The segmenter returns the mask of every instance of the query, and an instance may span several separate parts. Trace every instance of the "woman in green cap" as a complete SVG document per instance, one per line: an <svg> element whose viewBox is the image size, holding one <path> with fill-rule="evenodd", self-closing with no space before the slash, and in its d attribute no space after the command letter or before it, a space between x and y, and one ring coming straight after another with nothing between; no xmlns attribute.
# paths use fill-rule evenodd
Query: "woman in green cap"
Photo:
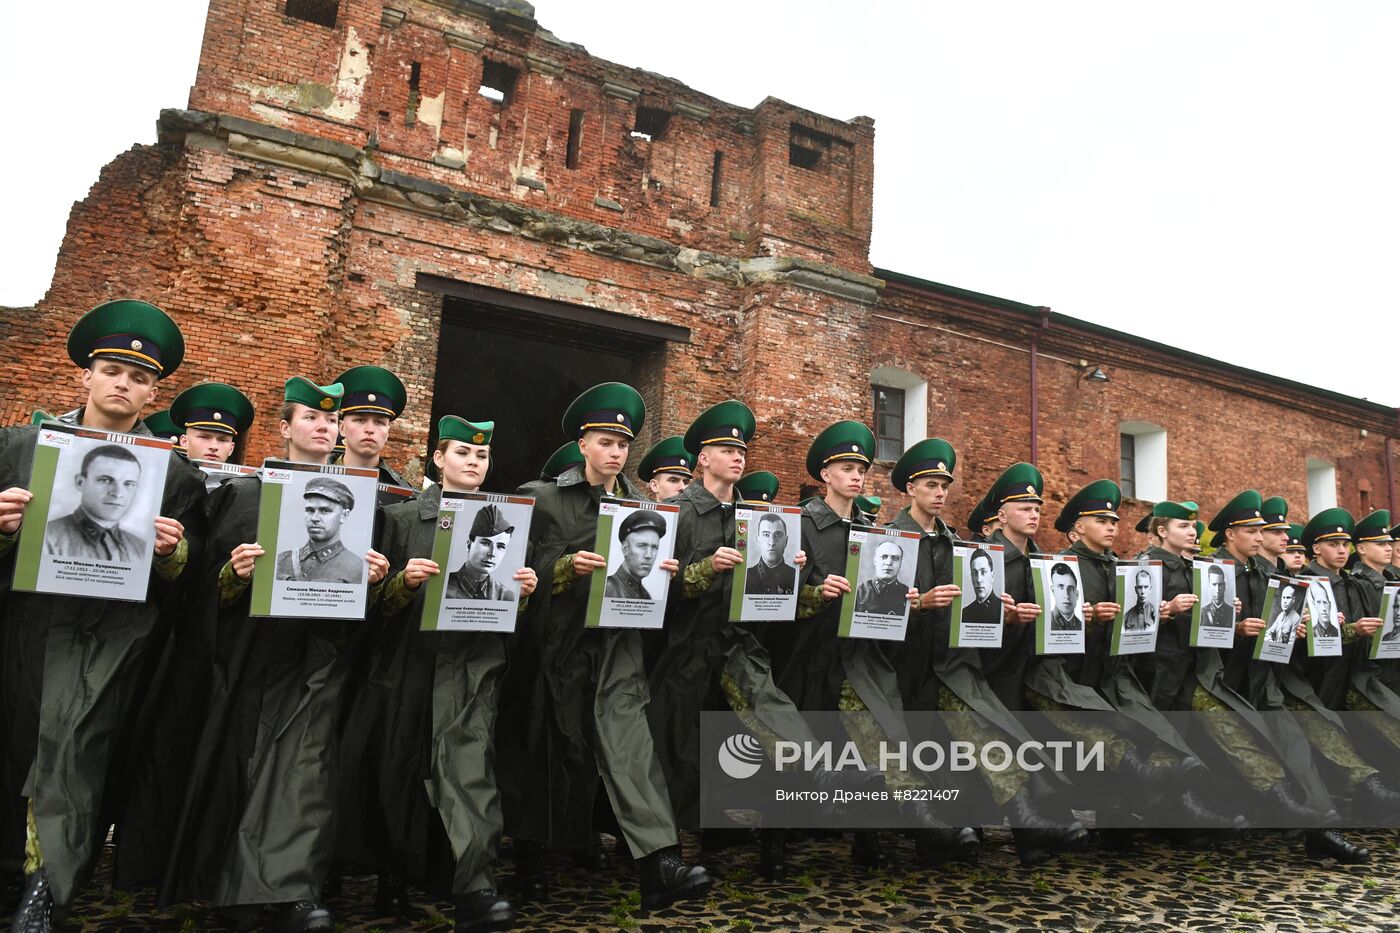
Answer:
<svg viewBox="0 0 1400 933"><path fill-rule="evenodd" d="M376 546L388 558L390 569L376 610L381 624L373 651L369 680L351 715L362 728L346 731L367 736L371 795L368 831L380 855L381 891L377 912L405 914L401 885L394 898L385 899L385 877L410 880L454 900L458 932L507 928L514 922L514 906L497 894L493 867L502 826L495 768L494 734L500 689L506 666L506 636L488 632L420 632L424 583L444 570L431 559L443 492L477 492L488 469L494 422L471 422L449 414L438 422L438 443L432 459L442 480L413 501L398 502L382 510ZM538 581L535 570L527 566L514 572L523 610ZM433 836L446 835L453 861L448 871L434 859Z"/></svg>
<svg viewBox="0 0 1400 933"><path fill-rule="evenodd" d="M600 779L620 823L621 834L638 863L642 905L646 910L702 894L712 882L704 867L687 865L681 858L677 826L646 717L649 698L639 629L584 627L592 574L606 562L593 551L602 496L640 497L623 473L630 445L645 420L645 406L635 388L609 382L587 390L572 403L561 422L565 436L576 440L585 462L566 468L555 480L527 482L518 492L536 498L531 527L531 562L541 583L523 619L527 636L518 640L503 695L500 731L510 739L498 748L507 830L515 842L518 885L527 896L542 897L548 889L545 845L584 850L596 842L593 814ZM660 565L675 574L679 564L673 558Z"/></svg>
<svg viewBox="0 0 1400 933"><path fill-rule="evenodd" d="M206 612L216 641L214 688L162 894L164 900L204 899L242 915L268 905L279 909L280 930L332 930L334 919L319 900L334 851L336 729L350 666L345 647L355 622L251 618L249 593L254 560L265 552L256 541L260 477L235 478L217 489L209 501L212 533L204 571L207 582ZM288 460L325 464L336 441L341 386L321 386L299 375L287 380L280 426ZM368 582L374 587L386 574L389 562L373 549L365 556Z"/></svg>

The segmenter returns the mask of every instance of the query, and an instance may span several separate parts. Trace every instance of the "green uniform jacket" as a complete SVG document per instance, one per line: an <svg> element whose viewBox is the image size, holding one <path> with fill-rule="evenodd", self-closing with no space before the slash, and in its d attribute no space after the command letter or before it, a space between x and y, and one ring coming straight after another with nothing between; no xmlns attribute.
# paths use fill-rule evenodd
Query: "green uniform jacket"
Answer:
<svg viewBox="0 0 1400 933"><path fill-rule="evenodd" d="M844 682L848 682L887 736L894 739L905 734L897 676L878 640L839 637L837 633L841 600L835 598L821 607L814 615L798 621L791 655L778 670L778 684L802 710L838 711ZM849 531L852 525L869 525L859 510L854 510L855 521L840 518L823 499L813 499L802 508L802 545L808 560L799 577L802 586L818 586L830 573L845 577Z"/></svg>
<svg viewBox="0 0 1400 933"><path fill-rule="evenodd" d="M1400 668L1400 659L1369 659L1371 637L1357 638L1348 646L1350 665L1350 686L1378 708L1394 717L1400 717L1400 683L1396 683ZM1348 580L1351 608L1358 613L1357 618L1379 617L1384 587L1394 581L1358 561Z"/></svg>
<svg viewBox="0 0 1400 933"><path fill-rule="evenodd" d="M1341 656L1307 658L1302 663L1302 668L1320 700L1331 710L1346 710L1346 690L1351 684L1351 674L1359 651L1364 653L1370 638L1358 638L1343 642ZM1330 572L1315 561L1309 561L1298 575L1325 577L1331 582L1336 603L1333 612L1344 616L1348 624L1367 615L1354 599L1356 588L1351 574L1345 571ZM1294 651L1294 659L1306 657L1306 641L1302 648Z"/></svg>
<svg viewBox="0 0 1400 933"><path fill-rule="evenodd" d="M1085 710L1110 710L1119 712L1164 744L1186 754L1191 754L1190 747L1153 704L1148 694L1139 681L1128 658L1111 654L1111 623L1086 621L1083 654L1041 655L1032 660L1027 677L1028 687L1064 706ZM1111 552L1101 554L1090 549L1081 542L1060 553L1078 556L1083 588L1083 601L1092 604L1116 601L1116 556Z"/></svg>
<svg viewBox="0 0 1400 933"><path fill-rule="evenodd" d="M382 840L368 839L373 863L417 884L449 896L494 886L491 868L502 826L494 763L496 713L507 662L505 635L486 632L421 632L423 588L399 609L382 606L376 642L369 647L373 665L352 706L347 734L364 737L359 760L352 760L342 748L342 761L358 769L371 796L367 821L382 829ZM441 488L435 486L413 501L399 501L381 511L376 548L390 561L389 579L393 579L413 557L431 557L441 501ZM445 836L454 858L451 878L443 877L430 840ZM361 827L343 827L342 836L365 832Z"/></svg>
<svg viewBox="0 0 1400 933"><path fill-rule="evenodd" d="M729 621L733 572L715 573L704 565L719 547L735 547L734 507L721 503L697 480L668 502L679 506L675 555L682 568L671 589L664 632L665 640L650 671L652 700L647 715L680 827L699 829L700 711L730 709L722 682L727 674L748 708L773 733L791 741L805 741L811 734L792 701L775 685L769 653L757 640L749 623ZM687 598L686 578L708 581L702 590Z"/></svg>
<svg viewBox="0 0 1400 933"><path fill-rule="evenodd" d="M237 544L256 541L261 482L256 476L235 478L214 492L210 504L212 534L203 571L203 608L215 631L214 665L210 673L210 701L161 895L165 901L204 899L219 905L258 904L317 899L333 855L337 766L336 737L350 655L344 650L350 632L363 623L328 620L249 618L249 587L242 587L227 605L221 605L220 571Z"/></svg>
<svg viewBox="0 0 1400 933"><path fill-rule="evenodd" d="M982 671L992 689L1009 710L1027 710L1024 692L1027 670L1034 653L1034 624L1020 625L1004 627L1002 646L998 649L980 649ZM1004 547L1005 589L1019 603L1034 603L1036 599L1032 579L1029 555L1041 553L1033 540L1028 541L1028 553L1023 553L1003 533L1001 529L997 529L986 541Z"/></svg>
<svg viewBox="0 0 1400 933"><path fill-rule="evenodd" d="M556 593L555 564L563 556L594 548L602 487L587 484L582 465L573 465L554 480L532 481L518 490L537 499L531 524L532 564L540 581L523 619L503 693L498 729L498 771L508 835L561 846L584 847L595 842L594 803L600 778L635 857L676 843L674 816L646 717L650 694L643 663L640 631L633 629L587 629L584 623L591 581L565 570ZM617 477L616 496L639 498L625 476Z"/></svg>
<svg viewBox="0 0 1400 933"><path fill-rule="evenodd" d="M11 591L14 555L13 548L0 561L0 666L0 701L7 730L3 775L6 802L3 827L16 854L24 837L24 797L32 798L37 834L56 905L67 907L87 878L105 839L111 813L122 802L104 799L114 768L125 759L119 740L133 737L137 710L151 684L144 680L161 654L159 619L163 607L179 589L153 570L146 603ZM202 479L187 462L172 453L159 514L181 522L190 541L188 553L196 553L204 532ZM26 426L0 430L0 489L29 486L38 427ZM81 409L58 420L81 423ZM139 420L132 433L150 435ZM195 570L186 564L182 576Z"/></svg>

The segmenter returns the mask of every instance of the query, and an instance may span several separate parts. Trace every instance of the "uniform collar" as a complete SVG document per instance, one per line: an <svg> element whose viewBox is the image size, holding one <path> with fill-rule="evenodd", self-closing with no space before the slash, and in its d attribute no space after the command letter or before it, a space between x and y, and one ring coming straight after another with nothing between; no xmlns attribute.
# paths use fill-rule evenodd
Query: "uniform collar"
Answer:
<svg viewBox="0 0 1400 933"><path fill-rule="evenodd" d="M988 543L995 543L1003 546L1006 560L1022 559L1032 554L1038 554L1040 551L1033 538L1027 540L1027 551L1023 552L1003 534L1002 529L997 528L988 539Z"/></svg>
<svg viewBox="0 0 1400 933"><path fill-rule="evenodd" d="M1111 549L1103 553L1097 552L1089 548L1081 541L1076 541L1067 549L1066 553L1071 553L1086 559L1103 563L1116 563L1118 557Z"/></svg>
<svg viewBox="0 0 1400 933"><path fill-rule="evenodd" d="M1151 546L1144 552L1146 559L1162 561L1163 565L1178 569L1189 566L1189 558L1178 555L1158 546Z"/></svg>
<svg viewBox="0 0 1400 933"><path fill-rule="evenodd" d="M1384 574L1373 569L1364 563L1358 560L1352 572L1352 576L1364 579L1376 586L1381 587L1390 582L1384 575Z"/></svg>
<svg viewBox="0 0 1400 933"><path fill-rule="evenodd" d="M301 548L300 555L301 560L313 559L323 563L333 558L345 550L343 543L338 539L331 544L320 548L314 548L309 542Z"/></svg>
<svg viewBox="0 0 1400 933"><path fill-rule="evenodd" d="M435 483L428 489L424 490L418 498L420 510L420 517L425 519L436 518L440 510L443 489L440 485Z"/></svg>
<svg viewBox="0 0 1400 933"><path fill-rule="evenodd" d="M1311 560L1305 566L1303 571L1309 575L1326 578L1335 583L1339 582L1342 578L1343 574L1339 571L1330 571L1315 560Z"/></svg>
<svg viewBox="0 0 1400 933"><path fill-rule="evenodd" d="M705 514L727 504L721 502L697 479L688 484L675 498L685 500L691 503L699 514ZM736 491L734 495L734 501L731 505L739 503L743 501Z"/></svg>
<svg viewBox="0 0 1400 933"><path fill-rule="evenodd" d="M954 537L951 528L939 517L935 515L935 525L933 531L925 531L919 523L913 519L910 506L905 506L888 525L897 529L915 531L926 537L943 537L950 538Z"/></svg>
<svg viewBox="0 0 1400 933"><path fill-rule="evenodd" d="M833 525L846 520L837 515L826 502L824 498L814 498L803 507L805 512L814 522L818 530L823 530ZM863 516L853 503L852 507L853 517L851 525L868 525Z"/></svg>
<svg viewBox="0 0 1400 933"><path fill-rule="evenodd" d="M70 425L81 426L83 416L85 412L85 406L81 406L60 416L55 420ZM146 436L153 436L143 419L138 418L132 429L127 432L115 432L118 433L127 433Z"/></svg>
<svg viewBox="0 0 1400 933"><path fill-rule="evenodd" d="M118 524L109 528L103 526L97 522L80 506L74 513L77 518L77 526L82 535L89 540L96 541L108 536L119 538L122 532Z"/></svg>
<svg viewBox="0 0 1400 933"><path fill-rule="evenodd" d="M556 485L560 488L582 485L588 486L585 476L583 464L573 464L561 473L555 480ZM636 493L624 474L620 473L617 477L617 481L614 492L610 494L603 490L602 495L618 498L636 498Z"/></svg>

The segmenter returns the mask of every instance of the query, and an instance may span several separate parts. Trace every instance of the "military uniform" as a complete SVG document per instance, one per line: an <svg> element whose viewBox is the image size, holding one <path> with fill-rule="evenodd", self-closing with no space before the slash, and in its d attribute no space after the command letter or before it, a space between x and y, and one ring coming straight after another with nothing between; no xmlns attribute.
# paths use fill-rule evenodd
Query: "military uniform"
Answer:
<svg viewBox="0 0 1400 933"><path fill-rule="evenodd" d="M781 561L771 566L760 560L746 570L745 585L744 591L746 595L791 595L795 590L797 575L797 567Z"/></svg>
<svg viewBox="0 0 1400 933"><path fill-rule="evenodd" d="M135 564L145 556L150 544L149 540L125 530L118 525L106 526L100 525L80 507L72 513L49 523L45 530L44 542L46 553L55 556L131 564Z"/></svg>
<svg viewBox="0 0 1400 933"><path fill-rule="evenodd" d="M341 374L335 382L345 388L340 411L342 418L355 413L382 415L392 422L402 414L407 402L407 390L399 378L393 373L381 367L367 365L354 367ZM380 484L408 489L416 496L416 490L380 456L377 466ZM404 497L399 493L380 491L377 496L377 505L385 506L402 501ZM344 447L339 445L329 461L333 463L344 462Z"/></svg>
<svg viewBox="0 0 1400 933"><path fill-rule="evenodd" d="M1028 710L1024 691L1027 670L1034 650L1034 625L1018 624L1003 628L1002 646L997 649L979 649L983 672L993 691L1007 708L1013 710ZM1043 478L1038 469L1029 463L1016 463L1004 470L984 498L986 515L994 515L1008 502L1042 502ZM1041 553L1033 539L1028 541L1024 552L1008 538L1000 528L987 537L987 543L1002 545L1006 590L1017 603L1036 603L1030 555Z"/></svg>
<svg viewBox="0 0 1400 933"><path fill-rule="evenodd" d="M202 483L187 463L172 455L158 512L185 525L185 538L169 555L154 558L148 599L144 603L11 591L16 536L0 537L0 707L8 727L1 776L6 802L0 825L9 836L12 852L25 845L27 885L15 929L47 929L50 907L68 908L89 876L110 823L114 769L125 758L117 743L149 683L141 679L162 647L151 639L163 606L176 590L204 534ZM104 303L83 316L69 333L68 350L73 363L86 369L109 359L147 369L161 379L175 371L183 358L184 340L173 320L145 302L123 300ZM0 489L28 486L39 429L29 425L0 430ZM58 420L82 425L86 411L80 408ZM150 435L139 418L129 433Z"/></svg>

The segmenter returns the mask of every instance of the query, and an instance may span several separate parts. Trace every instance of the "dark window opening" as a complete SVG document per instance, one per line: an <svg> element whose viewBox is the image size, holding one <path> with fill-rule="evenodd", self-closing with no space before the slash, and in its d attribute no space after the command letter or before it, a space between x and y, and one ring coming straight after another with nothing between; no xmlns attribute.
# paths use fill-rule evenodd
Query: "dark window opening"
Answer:
<svg viewBox="0 0 1400 933"><path fill-rule="evenodd" d="M1135 467L1136 451L1136 440L1133 434L1121 433L1120 438L1120 488L1124 497L1136 498L1136 471Z"/></svg>
<svg viewBox="0 0 1400 933"><path fill-rule="evenodd" d="M487 59L484 63L481 84L478 90L479 95L500 105L508 105L511 101L518 74L517 69L503 63Z"/></svg>
<svg viewBox="0 0 1400 933"><path fill-rule="evenodd" d="M790 129L789 161L791 165L810 170L819 169L824 163L833 141L831 137L823 133L793 124Z"/></svg>
<svg viewBox="0 0 1400 933"><path fill-rule="evenodd" d="M652 141L663 139L669 126L671 115L669 111L659 108L638 106L634 128L630 133L631 137Z"/></svg>
<svg viewBox="0 0 1400 933"><path fill-rule="evenodd" d="M1359 490L1360 508L1359 514L1365 515L1370 513L1371 509L1371 499L1369 490L1364 488Z"/></svg>
<svg viewBox="0 0 1400 933"><path fill-rule="evenodd" d="M417 62L411 62L408 84L409 92L405 124L411 126L415 124L419 105L421 101L420 85L421 73L421 64Z"/></svg>
<svg viewBox="0 0 1400 933"><path fill-rule="evenodd" d="M718 207L720 202L721 180L723 153L717 150L714 154L709 202L711 207Z"/></svg>
<svg viewBox="0 0 1400 933"><path fill-rule="evenodd" d="M287 0L285 10L287 16L326 27L335 27L337 19L339 0Z"/></svg>
<svg viewBox="0 0 1400 933"><path fill-rule="evenodd" d="M566 152L566 167L570 169L578 169L579 157L584 111L577 109L572 109L570 115Z"/></svg>
<svg viewBox="0 0 1400 933"><path fill-rule="evenodd" d="M904 410L905 390L877 385L873 387L876 447L875 458L881 460L896 460L902 455L904 448Z"/></svg>

